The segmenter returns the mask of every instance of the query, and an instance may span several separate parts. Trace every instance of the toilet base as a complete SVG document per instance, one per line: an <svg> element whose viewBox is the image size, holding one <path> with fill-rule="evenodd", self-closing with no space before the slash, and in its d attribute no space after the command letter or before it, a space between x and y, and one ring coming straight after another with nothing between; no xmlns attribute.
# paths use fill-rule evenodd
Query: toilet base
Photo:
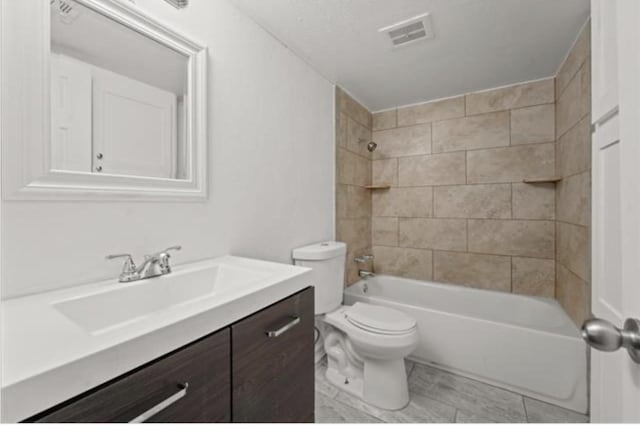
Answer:
<svg viewBox="0 0 640 429"><path fill-rule="evenodd" d="M407 406L410 400L404 359L399 359L395 360L369 360L365 361L364 370L364 378L365 382L362 399L366 402L378 407L389 410L398 410Z"/></svg>
<svg viewBox="0 0 640 429"><path fill-rule="evenodd" d="M388 410L398 410L407 406L410 401L404 359L389 361L365 361L364 366L364 377L360 378L356 376L346 376L334 367L328 367L326 374L327 379L336 387L348 393L361 399L365 402L380 408Z"/></svg>
<svg viewBox="0 0 640 429"><path fill-rule="evenodd" d="M353 377L346 377L342 374L335 368L328 368L326 374L327 379L334 385L340 389L345 391L350 394L359 398L363 398L363 381L361 378Z"/></svg>
<svg viewBox="0 0 640 429"><path fill-rule="evenodd" d="M325 338L325 348L328 360L328 366L326 374L327 379L338 388L355 396L370 404L386 410L397 410L405 407L410 401L404 358L383 360L364 358L356 353L349 339L342 333L336 330L327 330Z"/></svg>

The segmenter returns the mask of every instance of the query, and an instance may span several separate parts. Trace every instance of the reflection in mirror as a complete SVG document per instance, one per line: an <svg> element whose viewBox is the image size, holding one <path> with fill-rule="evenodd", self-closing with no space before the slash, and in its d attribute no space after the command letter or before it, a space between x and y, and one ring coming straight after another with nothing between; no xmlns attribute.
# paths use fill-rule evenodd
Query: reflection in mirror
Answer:
<svg viewBox="0 0 640 429"><path fill-rule="evenodd" d="M54 170L189 180L191 168L190 147L186 129L188 114L187 107L188 57L111 19L73 0L51 0L51 165Z"/></svg>

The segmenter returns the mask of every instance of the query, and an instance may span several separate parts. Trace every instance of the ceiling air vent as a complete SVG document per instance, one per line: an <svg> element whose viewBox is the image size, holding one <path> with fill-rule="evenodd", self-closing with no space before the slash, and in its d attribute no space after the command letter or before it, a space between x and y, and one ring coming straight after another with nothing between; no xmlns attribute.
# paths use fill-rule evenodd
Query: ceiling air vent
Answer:
<svg viewBox="0 0 640 429"><path fill-rule="evenodd" d="M51 8L59 14L60 21L66 24L70 24L79 16L80 12L75 8L75 4L73 1L59 0L50 0Z"/></svg>
<svg viewBox="0 0 640 429"><path fill-rule="evenodd" d="M412 43L433 38L434 35L429 12L409 19L384 27L379 30L380 33L386 33L389 37L393 47L405 46Z"/></svg>

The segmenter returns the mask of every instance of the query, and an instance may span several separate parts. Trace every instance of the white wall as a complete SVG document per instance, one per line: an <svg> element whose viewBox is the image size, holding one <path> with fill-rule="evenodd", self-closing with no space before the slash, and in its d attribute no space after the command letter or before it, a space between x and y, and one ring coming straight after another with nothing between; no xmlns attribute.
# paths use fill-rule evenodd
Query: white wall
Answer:
<svg viewBox="0 0 640 429"><path fill-rule="evenodd" d="M333 118L333 86L225 0L192 0L188 9L178 11L160 0L136 0L137 6L208 45L210 50L209 74L209 143L210 195L207 203L53 202L3 202L1 207L2 265L2 297L5 298L115 277L119 274L122 263L103 259L107 253L133 252L138 259L144 254L172 244L183 244L183 251L175 254L174 264L231 253L289 263L292 247L333 237L334 145Z"/></svg>

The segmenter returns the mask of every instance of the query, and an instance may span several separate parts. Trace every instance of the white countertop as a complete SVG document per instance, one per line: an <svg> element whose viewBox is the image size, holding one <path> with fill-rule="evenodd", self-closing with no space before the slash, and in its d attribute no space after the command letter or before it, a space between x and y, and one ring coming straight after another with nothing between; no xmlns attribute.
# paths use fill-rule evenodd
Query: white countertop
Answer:
<svg viewBox="0 0 640 429"><path fill-rule="evenodd" d="M160 278L176 277L221 264L238 269L260 270L264 275L240 286L217 289L206 296L158 311L107 330L95 333L83 328L55 308L54 304L67 300L99 293L118 287L127 287L136 283L120 284L113 280L2 301L0 305L2 318L1 419L3 423L20 421L103 383L154 359L228 325L273 303L303 289L311 284L311 269L301 267L229 256L174 267L174 272ZM138 282L152 282L158 279L147 279Z"/></svg>

